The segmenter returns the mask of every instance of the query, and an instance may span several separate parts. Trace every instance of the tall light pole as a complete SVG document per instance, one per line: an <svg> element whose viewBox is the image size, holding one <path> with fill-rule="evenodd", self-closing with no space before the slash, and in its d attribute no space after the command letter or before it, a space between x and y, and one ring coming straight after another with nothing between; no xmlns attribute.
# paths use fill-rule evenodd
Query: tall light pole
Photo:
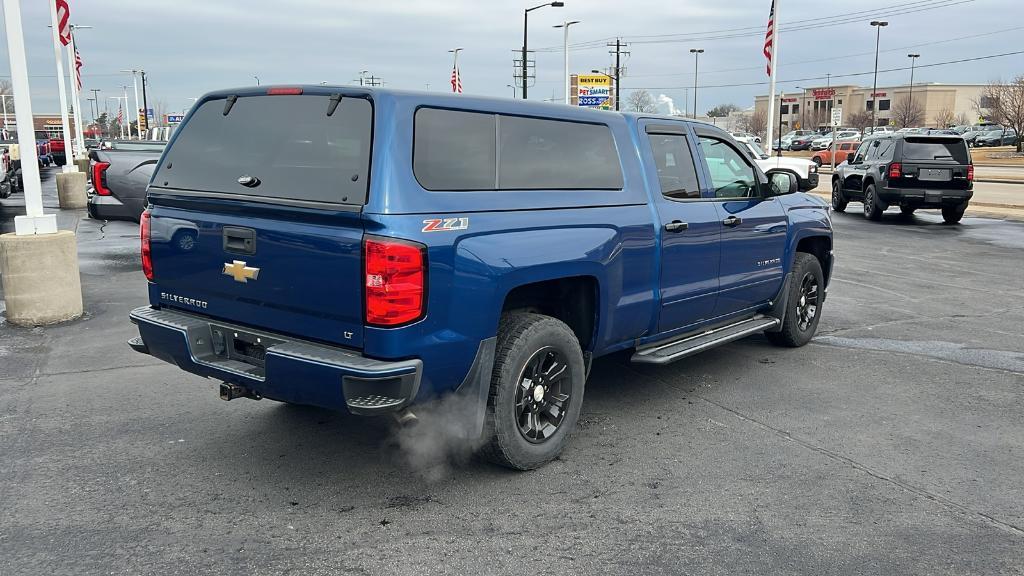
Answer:
<svg viewBox="0 0 1024 576"><path fill-rule="evenodd" d="M562 28L564 33L563 38L564 62L564 77L565 89L564 104L569 105L571 101L570 93L571 89L569 66L569 56L568 45L569 27L574 24L580 23L580 21L567 21L562 24L553 26L555 28Z"/></svg>
<svg viewBox="0 0 1024 576"><path fill-rule="evenodd" d="M2 129L5 140L9 135L7 134L8 124L8 119L7 98L9 97L13 98L13 95L5 94L0 94L0 99L2 99L3 117L3 124Z"/></svg>
<svg viewBox="0 0 1024 576"><path fill-rule="evenodd" d="M107 99L114 99L118 100L119 109L122 105L122 99L124 102L124 106L126 110L127 106L127 96L125 92L125 96L112 96ZM119 135L122 140L125 136L124 124L122 117L122 122L119 123ZM126 87L123 87L125 91L126 93Z"/></svg>
<svg viewBox="0 0 1024 576"><path fill-rule="evenodd" d="M693 115L694 120L697 118L697 109L698 93L697 89L698 85L698 69L699 55L704 53L704 49L690 49L690 53L694 54L695 60L694 76Z"/></svg>
<svg viewBox="0 0 1024 576"><path fill-rule="evenodd" d="M908 111L913 115L913 93L914 71L916 60L921 55L916 53L911 53L907 55L912 61L911 70L909 92L909 102Z"/></svg>
<svg viewBox="0 0 1024 576"><path fill-rule="evenodd" d="M255 79L257 87L258 86L260 86L260 79L258 76L254 75L254 79Z"/></svg>
<svg viewBox="0 0 1024 576"><path fill-rule="evenodd" d="M888 25L888 21L871 21L870 25L876 28L876 47L875 56L874 75L872 95L872 133L877 126L876 118L877 112L877 80L880 34L881 28Z"/></svg>
<svg viewBox="0 0 1024 576"><path fill-rule="evenodd" d="M507 84L506 87L511 88L512 88L513 93L512 95L514 100L516 97L516 88L515 86L511 84Z"/></svg>
<svg viewBox="0 0 1024 576"><path fill-rule="evenodd" d="M138 92L138 81L137 74L139 71L135 69L120 71L124 73L128 73L132 74L135 106L135 111L134 115L137 122L138 122L139 103ZM137 139L141 140L141 135L140 126L137 124L136 131ZM131 120L128 118L129 138L131 137ZM127 108L127 101L126 106Z"/></svg>
<svg viewBox="0 0 1024 576"><path fill-rule="evenodd" d="M458 89L461 82L460 74L458 72L458 55L464 49L460 47L453 49L447 51L453 55L452 84L452 92L462 92Z"/></svg>
<svg viewBox="0 0 1024 576"><path fill-rule="evenodd" d="M565 2L559 1L555 1L542 4L524 10L524 21L521 69L522 75L522 98L525 100L528 96L527 78L528 68L527 64L528 42L528 16L529 12L548 6L555 7L563 7Z"/></svg>
<svg viewBox="0 0 1024 576"><path fill-rule="evenodd" d="M80 89L77 82L78 75L76 57L77 52L75 32L80 29L91 29L92 26L69 24L70 28L72 32L71 41L66 48L66 53L68 62L72 97L75 109L74 120L75 132L77 136L76 141L75 157L80 159L86 157L84 141L84 136L82 128L82 117L83 113L81 107Z"/></svg>

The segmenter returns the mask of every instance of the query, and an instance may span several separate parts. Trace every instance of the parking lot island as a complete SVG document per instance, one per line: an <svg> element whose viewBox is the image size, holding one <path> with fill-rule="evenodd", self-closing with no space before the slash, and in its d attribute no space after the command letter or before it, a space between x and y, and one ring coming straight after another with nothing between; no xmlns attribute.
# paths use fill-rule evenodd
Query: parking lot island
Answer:
<svg viewBox="0 0 1024 576"><path fill-rule="evenodd" d="M21 235L11 234L0 235L0 272L3 282L7 321L15 325L30 326L53 324L77 318L83 314L83 305L78 263L76 237L71 231L60 231L50 234Z"/></svg>
<svg viewBox="0 0 1024 576"><path fill-rule="evenodd" d="M88 200L86 189L87 180L85 172L64 172L56 175L56 180L59 205L61 209L81 209L85 208Z"/></svg>

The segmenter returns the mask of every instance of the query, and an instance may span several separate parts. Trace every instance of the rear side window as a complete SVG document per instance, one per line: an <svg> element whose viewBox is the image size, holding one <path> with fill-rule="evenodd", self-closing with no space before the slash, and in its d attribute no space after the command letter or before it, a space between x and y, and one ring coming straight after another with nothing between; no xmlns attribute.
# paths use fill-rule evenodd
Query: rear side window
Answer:
<svg viewBox="0 0 1024 576"><path fill-rule="evenodd" d="M342 98L332 115L326 115L332 102L327 95L268 95L264 96L239 97L226 116L227 99L205 101L181 129L166 153L159 171L154 177L153 186L196 191L323 203L363 205L366 199L372 138L372 104L363 98Z"/></svg>
<svg viewBox="0 0 1024 576"><path fill-rule="evenodd" d="M954 162L961 164L969 164L969 157L965 141L960 138L941 139L931 138L926 139L920 138L905 138L903 145L903 159L908 160L934 160Z"/></svg>
<svg viewBox="0 0 1024 576"><path fill-rule="evenodd" d="M610 129L605 125L459 111L422 108L415 115L413 170L418 182L427 190L442 191L538 190L551 189L573 190L598 189L620 190L623 186L621 167Z"/></svg>

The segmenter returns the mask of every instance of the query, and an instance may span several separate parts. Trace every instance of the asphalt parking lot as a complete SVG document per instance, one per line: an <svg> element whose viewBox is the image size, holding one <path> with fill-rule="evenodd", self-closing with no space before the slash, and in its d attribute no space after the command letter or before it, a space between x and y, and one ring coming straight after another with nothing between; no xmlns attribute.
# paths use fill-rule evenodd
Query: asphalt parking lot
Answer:
<svg viewBox="0 0 1024 576"><path fill-rule="evenodd" d="M126 313L146 301L134 223L100 223L62 212L61 226L77 229L87 317L67 325L26 330L0 324L0 574L590 574L1023 574L1024 559L1024 223L968 217L958 226L945 226L936 212L922 211L910 220L889 212L881 223L867 222L852 203L848 214L835 214L837 264L817 339L803 349L779 349L758 336L663 367L629 364L627 355L596 361L574 442L560 459L533 473L515 473L466 459L454 447L446 459L401 435L387 422L264 401L221 402L214 383L130 351L124 342L135 333ZM5 200L0 207L0 230L7 231L19 203Z"/></svg>

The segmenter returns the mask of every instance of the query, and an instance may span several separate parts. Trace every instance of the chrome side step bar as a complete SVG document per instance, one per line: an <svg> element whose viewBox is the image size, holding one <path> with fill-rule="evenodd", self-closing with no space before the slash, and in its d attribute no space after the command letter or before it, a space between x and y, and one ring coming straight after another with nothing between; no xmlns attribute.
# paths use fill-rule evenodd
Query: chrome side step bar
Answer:
<svg viewBox="0 0 1024 576"><path fill-rule="evenodd" d="M737 323L696 334L688 334L676 340L658 343L636 351L631 358L632 362L642 363L665 364L678 360L741 338L779 326L782 322L777 318L759 315Z"/></svg>

